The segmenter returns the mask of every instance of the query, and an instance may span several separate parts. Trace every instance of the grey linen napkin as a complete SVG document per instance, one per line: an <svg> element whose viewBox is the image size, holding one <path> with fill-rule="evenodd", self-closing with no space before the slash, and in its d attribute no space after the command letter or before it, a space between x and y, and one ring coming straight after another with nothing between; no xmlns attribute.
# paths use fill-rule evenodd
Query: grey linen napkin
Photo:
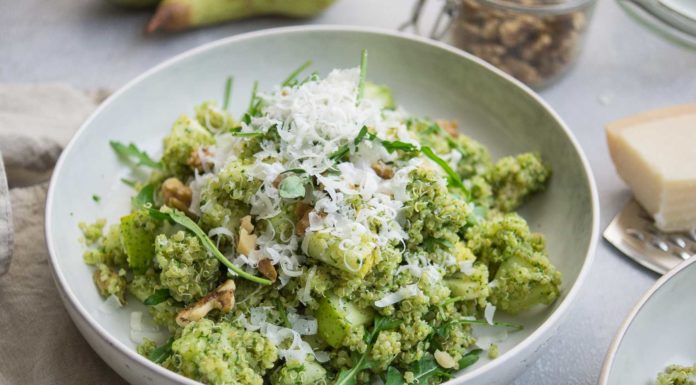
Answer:
<svg viewBox="0 0 696 385"><path fill-rule="evenodd" d="M44 209L48 178L61 150L78 127L95 107L95 98L69 86L57 84L39 85L0 85L0 146L9 182L9 190L3 187L4 175L0 175L0 261L4 253L12 252L12 262L7 273L0 278L0 385L47 384L125 384L123 380L102 361L88 345L72 322L62 304L49 269L44 237ZM8 208L8 197L11 204L11 214Z"/></svg>

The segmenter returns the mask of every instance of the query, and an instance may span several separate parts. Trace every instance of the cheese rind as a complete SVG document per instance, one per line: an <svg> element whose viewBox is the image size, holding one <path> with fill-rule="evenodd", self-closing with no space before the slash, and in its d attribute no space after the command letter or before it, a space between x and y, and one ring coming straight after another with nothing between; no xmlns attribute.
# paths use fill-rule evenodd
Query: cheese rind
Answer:
<svg viewBox="0 0 696 385"><path fill-rule="evenodd" d="M620 177L631 187L638 202L654 217L657 227L664 231L676 231L696 229L696 103L648 112L620 120L606 125L607 137L610 153Z"/></svg>

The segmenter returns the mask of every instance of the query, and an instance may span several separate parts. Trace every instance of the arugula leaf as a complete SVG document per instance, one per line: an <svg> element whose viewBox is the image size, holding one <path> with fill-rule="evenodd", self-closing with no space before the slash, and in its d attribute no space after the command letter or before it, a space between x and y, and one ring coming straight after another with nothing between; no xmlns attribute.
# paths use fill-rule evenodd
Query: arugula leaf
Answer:
<svg viewBox="0 0 696 385"><path fill-rule="evenodd" d="M282 172L278 175L282 175L288 173L294 173L299 175L300 174L305 174L306 172L306 170L298 168L294 168L296 169L289 169Z"/></svg>
<svg viewBox="0 0 696 385"><path fill-rule="evenodd" d="M287 199L291 199L300 198L305 196L306 192L305 184L307 183L307 178L295 175L291 175L284 178L281 182L279 188L279 195L283 198Z"/></svg>
<svg viewBox="0 0 696 385"><path fill-rule="evenodd" d="M196 236L207 250L211 254L216 258L232 272L241 277L250 281L264 285L271 285L272 281L259 277L255 276L246 272L231 262L220 252L212 241L198 225L184 214L176 210L166 211L162 211L151 208L148 211L151 217L158 220L170 220L184 227Z"/></svg>
<svg viewBox="0 0 696 385"><path fill-rule="evenodd" d="M369 354L377 337L381 331L388 330L392 330L398 327L403 322L400 320L377 316L374 322L373 327L370 333L365 335L364 340L368 346L367 350L360 357L353 368L346 370L342 370L339 374L334 385L356 385L356 376L363 370L371 368L374 363L369 357Z"/></svg>
<svg viewBox="0 0 696 385"><path fill-rule="evenodd" d="M328 156L330 160L336 161L341 159L348 154L350 149L348 143L343 145L339 146L339 148ZM366 126L363 126L356 137L354 138L353 143L356 146L362 142L367 135L371 140L374 136L373 134L369 134Z"/></svg>
<svg viewBox="0 0 696 385"><path fill-rule="evenodd" d="M379 142L384 146L388 153L393 153L394 151L399 150L406 152L418 152L418 147L412 144L397 140L395 141L383 140L379 139Z"/></svg>
<svg viewBox="0 0 696 385"><path fill-rule="evenodd" d="M364 335L364 341L369 345L374 342L381 331L389 330L393 330L400 326L403 321L401 320L379 316L375 319L373 327L370 333Z"/></svg>
<svg viewBox="0 0 696 385"><path fill-rule="evenodd" d="M432 160L442 168L448 176L449 183L453 186L459 188L469 195L468 189L464 185L459 176L449 165L449 164L439 157L435 153L431 148L427 146L421 147L421 152L425 155Z"/></svg>
<svg viewBox="0 0 696 385"><path fill-rule="evenodd" d="M125 184L133 188L135 188L136 187L138 182L133 180L131 180L124 178L119 179Z"/></svg>
<svg viewBox="0 0 696 385"><path fill-rule="evenodd" d="M303 79L298 83L295 85L302 85L310 81L318 81L320 78L319 73L315 71L316 72L313 72L309 75Z"/></svg>
<svg viewBox="0 0 696 385"><path fill-rule="evenodd" d="M139 191L137 195L131 198L131 204L133 208L137 210L145 208L149 205L150 207L154 205L155 184L147 184Z"/></svg>
<svg viewBox="0 0 696 385"><path fill-rule="evenodd" d="M227 111L229 104L231 97L231 92L233 84L233 77L229 76L226 80L224 95L223 104L223 109Z"/></svg>
<svg viewBox="0 0 696 385"><path fill-rule="evenodd" d="M146 152L142 151L133 143L131 143L128 145L115 141L110 141L110 144L113 150L120 156L127 159L133 159L137 161L137 165L142 165L157 169L162 168L161 163L153 160Z"/></svg>
<svg viewBox="0 0 696 385"><path fill-rule="evenodd" d="M356 385L357 383L356 377L362 370L370 368L372 364L367 357L367 353L363 353L357 363L351 369L345 370L345 369L340 372L335 383L332 385Z"/></svg>
<svg viewBox="0 0 696 385"><path fill-rule="evenodd" d="M237 137L251 138L260 137L264 135L264 133L258 132L231 132L231 135Z"/></svg>
<svg viewBox="0 0 696 385"><path fill-rule="evenodd" d="M155 349L148 354L148 358L152 361L159 364L165 361L172 353L172 345L174 341L174 337L170 337L165 344Z"/></svg>
<svg viewBox="0 0 696 385"><path fill-rule="evenodd" d="M395 368L391 366L387 368L387 370L385 382L385 385L403 385L405 382L403 377L401 373Z"/></svg>
<svg viewBox="0 0 696 385"><path fill-rule="evenodd" d="M363 97L364 93L365 84L367 73L367 65L368 51L365 49L363 49L361 55L360 71L358 87L357 92L356 104L359 104Z"/></svg>
<svg viewBox="0 0 696 385"><path fill-rule="evenodd" d="M292 325L288 317L286 308L281 301L280 298L276 298L275 297L274 302L279 313L283 326L284 326L291 329Z"/></svg>
<svg viewBox="0 0 696 385"><path fill-rule="evenodd" d="M149 306L154 305L156 305L165 301L169 298L170 298L170 294L169 289L163 288L164 289L159 289L157 290L151 295L143 301L144 304Z"/></svg>
<svg viewBox="0 0 696 385"><path fill-rule="evenodd" d="M480 349L475 349L473 350L472 350L466 354L459 360L458 365L458 370L461 370L466 368L474 364L479 360L480 354L483 351Z"/></svg>
<svg viewBox="0 0 696 385"><path fill-rule="evenodd" d="M252 89L252 92L250 101L247 113L249 117L254 116L256 116L258 104L257 101L257 97L258 81L254 81Z"/></svg>
<svg viewBox="0 0 696 385"><path fill-rule="evenodd" d="M450 378L451 374L439 367L439 366L435 361L432 355L427 354L420 360L412 364L410 369L414 376L414 383L428 384L431 378Z"/></svg>
<svg viewBox="0 0 696 385"><path fill-rule="evenodd" d="M421 360L412 364L410 369L414 375L414 383L428 384L433 377L440 378L451 378L452 374L458 370L464 369L476 363L480 357L481 349L474 349L467 353L459 360L457 369L447 370L441 368L436 362L432 356L428 355L424 356ZM403 385L405 381L400 371L390 365L387 370L385 381L385 385Z"/></svg>
<svg viewBox="0 0 696 385"><path fill-rule="evenodd" d="M281 87L295 85L297 76L310 66L312 63L312 60L308 60L295 70L281 83Z"/></svg>
<svg viewBox="0 0 696 385"><path fill-rule="evenodd" d="M367 126L363 126L353 141L354 145L356 145L360 144L367 135L368 134L368 130Z"/></svg>

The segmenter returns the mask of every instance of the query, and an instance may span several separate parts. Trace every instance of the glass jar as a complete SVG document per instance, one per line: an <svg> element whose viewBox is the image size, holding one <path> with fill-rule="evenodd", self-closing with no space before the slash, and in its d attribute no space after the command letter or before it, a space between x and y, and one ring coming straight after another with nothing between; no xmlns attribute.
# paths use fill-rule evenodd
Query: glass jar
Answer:
<svg viewBox="0 0 696 385"><path fill-rule="evenodd" d="M534 88L542 88L550 84L568 70L575 61L582 46L585 34L596 0L447 0L431 32L431 37L439 39L471 53L483 59ZM418 17L424 1L419 1L411 23L417 28Z"/></svg>

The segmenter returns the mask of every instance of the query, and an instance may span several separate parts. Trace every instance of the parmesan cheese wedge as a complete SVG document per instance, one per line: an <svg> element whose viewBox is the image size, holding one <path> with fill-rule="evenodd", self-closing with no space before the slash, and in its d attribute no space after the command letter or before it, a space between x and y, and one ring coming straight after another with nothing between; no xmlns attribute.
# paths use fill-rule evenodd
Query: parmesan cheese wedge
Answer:
<svg viewBox="0 0 696 385"><path fill-rule="evenodd" d="M606 125L608 143L610 153L619 175L631 188L638 202L654 217L656 225L659 229L669 232L696 229L696 104L690 104L645 113L630 117Z"/></svg>

